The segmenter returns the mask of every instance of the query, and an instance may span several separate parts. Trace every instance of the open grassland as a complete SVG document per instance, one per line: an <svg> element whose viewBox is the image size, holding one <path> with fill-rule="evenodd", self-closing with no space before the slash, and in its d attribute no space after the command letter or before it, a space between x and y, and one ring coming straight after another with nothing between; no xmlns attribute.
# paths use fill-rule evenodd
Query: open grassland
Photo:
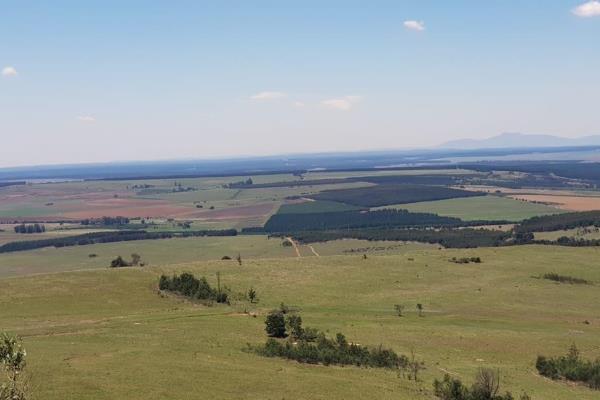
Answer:
<svg viewBox="0 0 600 400"><path fill-rule="evenodd" d="M233 237L196 237L108 243L58 248L49 248L0 254L0 278L7 277L80 270L108 268L112 259L120 255L127 259L135 252L142 257L142 261L149 266L171 264L188 263L197 261L220 260L224 255L234 259L238 254L244 259L294 257L299 256L293 247L282 245L285 240L278 238L269 238L264 235L241 235ZM389 241L383 242L349 239L306 245L296 244L301 257L313 257L322 255L365 254L397 254L416 249L438 248L432 245L420 243L409 243ZM234 260L223 263L237 262Z"/></svg>
<svg viewBox="0 0 600 400"><path fill-rule="evenodd" d="M580 386L550 381L537 375L534 364L537 354L559 355L574 342L586 358L600 357L600 304L598 300L600 285L599 249L526 246L520 247L462 250L414 250L402 255L362 257L348 256L246 260L243 264L215 262L195 262L184 265L90 271L1 279L0 318L2 329L22 334L28 351L28 367L36 399L205 399L431 399L431 381L447 372L470 383L478 367L499 368L503 387L518 395L523 388L536 400L597 400L599 392ZM420 383L400 379L394 371L305 365L277 359L267 359L242 351L246 344L264 343L264 314L281 302L300 308L304 323L330 333L344 332L351 341L366 345L383 344L408 355L412 349L427 364ZM202 307L171 296L159 297L156 287L159 275L185 271L206 276L213 285L218 270L223 283L238 292L255 287L261 302L254 306L240 300L229 306ZM596 285L568 285L534 278L549 271L593 281ZM451 257L482 257L482 264L458 264L447 262ZM395 316L393 304L407 305L404 318ZM426 314L420 318L414 310L417 303L422 303ZM259 314L256 319L242 312L246 309Z"/></svg>
<svg viewBox="0 0 600 400"><path fill-rule="evenodd" d="M524 201L520 201L505 197L494 196L489 196L451 199L416 203L382 207L379 208L389 208L406 209L412 212L426 212L438 214L442 216L456 217L466 221L481 220L497 220L518 221L535 216L555 214L562 212L561 210L542 204L536 204Z"/></svg>
<svg viewBox="0 0 600 400"><path fill-rule="evenodd" d="M296 256L292 248L281 246L282 240L278 239L269 239L265 236L252 235L250 236L220 237L201 237L132 241L128 242L107 243L59 248L50 248L10 253L0 254L0 277L89 269L107 268L112 260L119 255L128 259L133 252L141 255L143 262L151 266L156 265L186 263L203 260L219 260L224 256L228 256L234 259L239 253L243 258L288 257ZM90 258L91 253L96 256Z"/></svg>

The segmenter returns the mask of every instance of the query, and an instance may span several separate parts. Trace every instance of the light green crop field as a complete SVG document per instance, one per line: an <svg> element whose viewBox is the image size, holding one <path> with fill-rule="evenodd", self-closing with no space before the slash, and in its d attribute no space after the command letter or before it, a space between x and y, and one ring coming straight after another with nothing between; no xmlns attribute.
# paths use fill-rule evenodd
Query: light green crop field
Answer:
<svg viewBox="0 0 600 400"><path fill-rule="evenodd" d="M35 399L287 399L432 399L431 381L448 373L469 383L479 367L499 368L502 387L518 396L524 389L536 400L596 400L600 393L581 386L551 381L537 375L534 365L537 354L563 355L574 342L586 358L600 357L600 267L597 262L600 249L526 246L462 250L417 249L398 255L372 256L365 260L361 255L244 260L243 265L214 261L113 270L107 269L0 279L0 328L21 335L27 348L29 383ZM408 355L411 351L427 365L417 384L386 370L299 364L292 361L265 358L243 351L246 345L265 342L264 314L282 302L299 308L305 324L333 334L343 332L350 341L364 345L383 345ZM222 283L239 293L256 287L260 301L256 306L237 300L230 306L205 307L171 296L161 297L156 290L159 274L184 271L207 277L213 285L219 270ZM596 285L570 285L534 278L548 271L592 280ZM449 257L481 256L482 264L457 264L448 262ZM393 304L406 305L405 317L395 316ZM426 314L420 318L415 311L415 304L422 303ZM244 309L259 315L255 318L243 313Z"/></svg>
<svg viewBox="0 0 600 400"><path fill-rule="evenodd" d="M535 232L535 240L556 240L562 237L569 237L577 239L582 239L589 240L600 239L600 229L596 227L591 226L589 227L583 227L565 230L552 231L544 232Z"/></svg>
<svg viewBox="0 0 600 400"><path fill-rule="evenodd" d="M404 204L393 206L379 207L382 208L389 208L406 209L413 212L428 212L438 214L444 216L456 217L467 221L480 220L497 220L518 221L535 216L555 214L565 212L556 208L545 205L515 200L507 197L491 196L481 196L479 197L461 198L408 204Z"/></svg>

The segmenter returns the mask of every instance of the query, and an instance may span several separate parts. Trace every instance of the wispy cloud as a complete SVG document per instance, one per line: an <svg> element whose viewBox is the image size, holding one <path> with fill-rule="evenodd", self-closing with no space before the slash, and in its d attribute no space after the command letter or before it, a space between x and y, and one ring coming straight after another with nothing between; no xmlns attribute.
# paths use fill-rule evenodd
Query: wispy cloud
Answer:
<svg viewBox="0 0 600 400"><path fill-rule="evenodd" d="M589 17L600 16L600 1L594 0L582 4L574 8L572 11L573 14L580 17Z"/></svg>
<svg viewBox="0 0 600 400"><path fill-rule="evenodd" d="M353 106L361 100L361 96L345 96L344 97L328 99L321 101L321 105L327 108L339 110L344 111L350 110Z"/></svg>
<svg viewBox="0 0 600 400"><path fill-rule="evenodd" d="M282 92L272 91L264 91L256 94L250 97L253 100L274 100L283 98L287 96L286 94Z"/></svg>
<svg viewBox="0 0 600 400"><path fill-rule="evenodd" d="M16 69L14 67L10 66L7 66L2 69L2 76L7 77L13 77L18 75L18 73Z"/></svg>
<svg viewBox="0 0 600 400"><path fill-rule="evenodd" d="M305 106L305 103L299 101L295 101L294 104L294 106L300 108Z"/></svg>
<svg viewBox="0 0 600 400"><path fill-rule="evenodd" d="M96 122L96 119L92 116L88 115L84 115L82 116L78 116L76 119L79 121L87 123L91 123Z"/></svg>
<svg viewBox="0 0 600 400"><path fill-rule="evenodd" d="M423 21L410 20L406 20L403 24L406 29L414 31L425 31L425 25Z"/></svg>

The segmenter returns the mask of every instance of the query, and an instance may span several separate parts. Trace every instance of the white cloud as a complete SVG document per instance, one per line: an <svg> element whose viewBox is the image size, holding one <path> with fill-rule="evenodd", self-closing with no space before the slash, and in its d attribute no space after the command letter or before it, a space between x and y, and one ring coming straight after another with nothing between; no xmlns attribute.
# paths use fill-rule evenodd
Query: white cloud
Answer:
<svg viewBox="0 0 600 400"><path fill-rule="evenodd" d="M273 100L280 99L286 97L286 94L281 92L271 91L265 91L258 93L250 97L253 100Z"/></svg>
<svg viewBox="0 0 600 400"><path fill-rule="evenodd" d="M16 69L14 67L10 66L7 66L2 69L2 76L9 77L13 77L18 75L18 73Z"/></svg>
<svg viewBox="0 0 600 400"><path fill-rule="evenodd" d="M87 115L83 115L85 116L79 116L78 115L77 120L82 122L91 123L96 122L96 120L94 117Z"/></svg>
<svg viewBox="0 0 600 400"><path fill-rule="evenodd" d="M600 16L600 1L594 0L593 1L589 1L578 6L572 10L573 14L580 17L589 17Z"/></svg>
<svg viewBox="0 0 600 400"><path fill-rule="evenodd" d="M423 21L409 20L403 22L403 24L405 28L410 30L417 31L424 31L425 29L425 25Z"/></svg>
<svg viewBox="0 0 600 400"><path fill-rule="evenodd" d="M299 101L295 101L297 102L294 102L294 106L300 108L305 106L305 103Z"/></svg>
<svg viewBox="0 0 600 400"><path fill-rule="evenodd" d="M350 110L355 104L361 100L361 96L343 96L345 97L329 99L321 101L321 105L327 108L345 111Z"/></svg>

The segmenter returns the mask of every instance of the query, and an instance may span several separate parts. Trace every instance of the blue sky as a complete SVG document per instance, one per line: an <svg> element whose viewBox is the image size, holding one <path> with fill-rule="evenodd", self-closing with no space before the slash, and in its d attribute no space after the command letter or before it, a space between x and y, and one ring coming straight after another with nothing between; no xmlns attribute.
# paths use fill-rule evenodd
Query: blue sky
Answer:
<svg viewBox="0 0 600 400"><path fill-rule="evenodd" d="M600 133L600 2L583 0L521 1L502 0L478 1L239 1L53 1L1 2L0 11L0 166L147 159L199 158L323 151L386 149L434 145L454 138L482 138L505 132L546 133L572 137Z"/></svg>

